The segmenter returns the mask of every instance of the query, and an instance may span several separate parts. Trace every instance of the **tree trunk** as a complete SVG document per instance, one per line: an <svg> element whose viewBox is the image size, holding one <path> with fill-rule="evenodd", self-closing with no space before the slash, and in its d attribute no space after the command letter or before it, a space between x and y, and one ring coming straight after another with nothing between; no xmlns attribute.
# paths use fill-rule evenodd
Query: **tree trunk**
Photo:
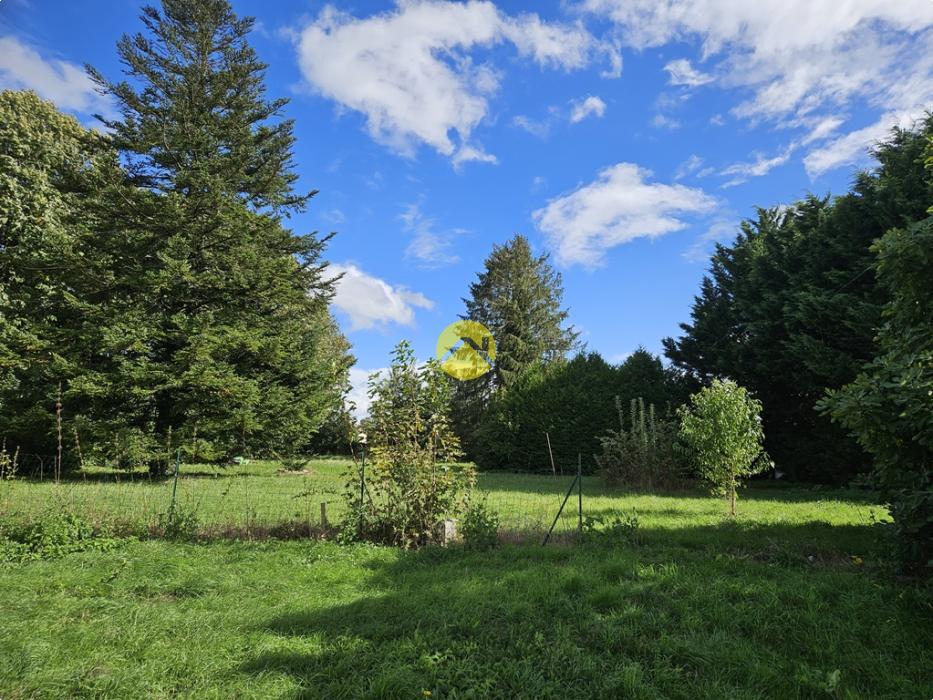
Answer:
<svg viewBox="0 0 933 700"><path fill-rule="evenodd" d="M736 517L736 486L734 480L731 485L730 492L730 513L732 517Z"/></svg>

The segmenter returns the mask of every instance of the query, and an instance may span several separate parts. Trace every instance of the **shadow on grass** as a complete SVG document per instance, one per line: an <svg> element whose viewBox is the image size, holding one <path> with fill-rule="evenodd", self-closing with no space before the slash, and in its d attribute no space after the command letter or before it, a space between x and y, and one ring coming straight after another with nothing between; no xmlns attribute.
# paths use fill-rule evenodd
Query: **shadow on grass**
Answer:
<svg viewBox="0 0 933 700"><path fill-rule="evenodd" d="M594 543L575 547L508 547L487 553L430 549L371 559L361 599L339 605L291 609L268 619L261 629L275 640L240 669L247 674L283 674L300 685L299 697L432 697L674 697L817 697L830 690L866 697L922 695L933 659L924 638L931 621L920 591L900 590L852 565L831 567L787 567L753 557L711 557L701 553L648 546L626 547ZM769 536L798 542L810 535L810 528L777 527ZM699 528L707 538L723 537L722 528ZM324 556L310 566L333 565Z"/></svg>

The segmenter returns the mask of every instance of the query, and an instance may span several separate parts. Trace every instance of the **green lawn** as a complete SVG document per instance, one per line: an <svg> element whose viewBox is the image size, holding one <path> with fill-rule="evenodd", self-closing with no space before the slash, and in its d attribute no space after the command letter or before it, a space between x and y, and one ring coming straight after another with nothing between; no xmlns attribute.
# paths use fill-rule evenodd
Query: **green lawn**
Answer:
<svg viewBox="0 0 933 700"><path fill-rule="evenodd" d="M505 545L491 552L430 548L418 551L306 541L216 541L199 543L121 540L113 551L76 553L53 559L0 565L0 698L44 697L566 698L805 698L809 697L928 698L933 694L933 612L930 584L897 581L881 564L869 512L884 512L858 493L756 486L744 492L736 522L727 519L724 502L698 493L648 496L605 489L591 478L584 485L584 515L637 512L636 542L600 535L575 543ZM49 508L84 506L103 516L164 507L170 484L100 482L94 479L59 485L18 482L2 484L5 514L38 516ZM277 476L272 465L257 464L215 477L188 475L178 489L203 509L219 487L266 503L271 518L293 500L288 489L340 487L340 463L320 462L308 476ZM552 517L569 479L489 473L480 485L491 506ZM214 510L218 517L238 512L238 506Z"/></svg>
<svg viewBox="0 0 933 700"><path fill-rule="evenodd" d="M245 466L222 468L200 465L183 465L177 489L178 508L194 513L205 531L227 527L260 529L287 521L304 521L316 526L320 522L320 502L326 502L329 521L339 521L346 507L342 497L348 460L329 459L312 461L307 474L282 473L275 462L253 462ZM131 474L107 470L94 470L62 482L17 480L0 483L0 518L18 521L41 518L47 510L76 512L95 522L118 522L133 531L143 532L169 510L173 487L172 479L151 481L142 471ZM868 524L871 512L884 513L859 492L817 491L758 486L741 492L739 510L742 521L762 525L788 527L818 523L837 526L862 526ZM583 516L603 515L624 510L637 513L642 525L676 531L675 537L694 537L696 527L718 526L724 521L725 505L700 490L674 496L633 494L605 487L597 477L583 477ZM573 477L490 472L479 475L478 495L500 514L506 530L539 532L550 525ZM560 532L570 532L577 526L577 502L575 494L557 527ZM831 533L834 543L845 527Z"/></svg>

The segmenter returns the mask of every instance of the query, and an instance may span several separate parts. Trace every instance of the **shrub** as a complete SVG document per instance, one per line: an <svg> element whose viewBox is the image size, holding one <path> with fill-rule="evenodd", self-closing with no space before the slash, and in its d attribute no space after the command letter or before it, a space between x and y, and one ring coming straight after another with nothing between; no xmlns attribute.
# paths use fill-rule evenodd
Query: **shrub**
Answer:
<svg viewBox="0 0 933 700"><path fill-rule="evenodd" d="M657 419L655 405L650 404L646 410L643 399L632 399L630 403L629 420L625 420L621 401L617 396L615 401L619 424L618 430L611 430L599 440L602 450L595 458L604 479L609 485L623 485L650 490L656 488L670 488L679 485L684 479L686 468L683 452L678 443L677 427L674 423Z"/></svg>
<svg viewBox="0 0 933 700"><path fill-rule="evenodd" d="M460 524L460 534L467 548L483 550L495 547L498 543L498 534L500 523L498 514L488 508L485 502L473 503L466 511Z"/></svg>
<svg viewBox="0 0 933 700"><path fill-rule="evenodd" d="M731 515L735 516L738 481L742 477L763 471L770 465L762 448L764 436L760 417L761 403L750 396L746 390L730 380L714 380L711 385L692 395L690 405L682 410L681 433L701 474L711 485L714 492L729 497Z"/></svg>
<svg viewBox="0 0 933 700"><path fill-rule="evenodd" d="M359 534L370 539L405 546L419 546L434 540L436 523L447 517L457 517L465 511L475 480L475 468L470 464L450 463L459 456L459 443L450 426L450 385L436 360L418 368L410 345L404 341L396 347L391 367L383 378L376 376L370 378L371 409L368 422L372 461L366 480L367 496L359 510L359 478L348 478L347 499L351 505L351 518L355 515Z"/></svg>
<svg viewBox="0 0 933 700"><path fill-rule="evenodd" d="M293 455L276 455L281 465L282 470L289 472L302 472L308 469L312 461L311 457L291 454Z"/></svg>
<svg viewBox="0 0 933 700"><path fill-rule="evenodd" d="M872 247L878 258L878 280L890 292L890 300L884 309L884 323L878 333L879 356L865 366L853 382L839 391L831 392L818 406L849 431L874 458L872 481L889 507L898 543L898 559L907 570L933 572L933 409L933 321L929 312L933 301L933 254L933 216L906 229L892 229Z"/></svg>

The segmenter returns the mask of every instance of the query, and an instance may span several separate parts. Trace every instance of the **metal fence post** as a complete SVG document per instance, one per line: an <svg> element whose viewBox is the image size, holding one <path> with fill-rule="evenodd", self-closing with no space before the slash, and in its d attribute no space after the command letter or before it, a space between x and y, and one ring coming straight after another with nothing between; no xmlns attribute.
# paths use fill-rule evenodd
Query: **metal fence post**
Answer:
<svg viewBox="0 0 933 700"><path fill-rule="evenodd" d="M359 506L359 511L358 534L362 537L364 525L364 509L365 487L365 462L367 438L366 433L360 433L358 437L361 447L360 489Z"/></svg>
<svg viewBox="0 0 933 700"><path fill-rule="evenodd" d="M582 459L580 453L578 453L578 469L577 473L578 489L578 532L582 534L583 525L582 508Z"/></svg>
<svg viewBox="0 0 933 700"><path fill-rule="evenodd" d="M573 492L573 490L577 485L577 483L580 478L579 473L572 482L570 486L552 523L541 545L546 545L557 523L564 508Z"/></svg>
<svg viewBox="0 0 933 700"><path fill-rule="evenodd" d="M171 524L174 520L176 501L176 497L178 478L180 466L180 459L181 447L177 448L173 485L172 496L169 514L169 521Z"/></svg>

